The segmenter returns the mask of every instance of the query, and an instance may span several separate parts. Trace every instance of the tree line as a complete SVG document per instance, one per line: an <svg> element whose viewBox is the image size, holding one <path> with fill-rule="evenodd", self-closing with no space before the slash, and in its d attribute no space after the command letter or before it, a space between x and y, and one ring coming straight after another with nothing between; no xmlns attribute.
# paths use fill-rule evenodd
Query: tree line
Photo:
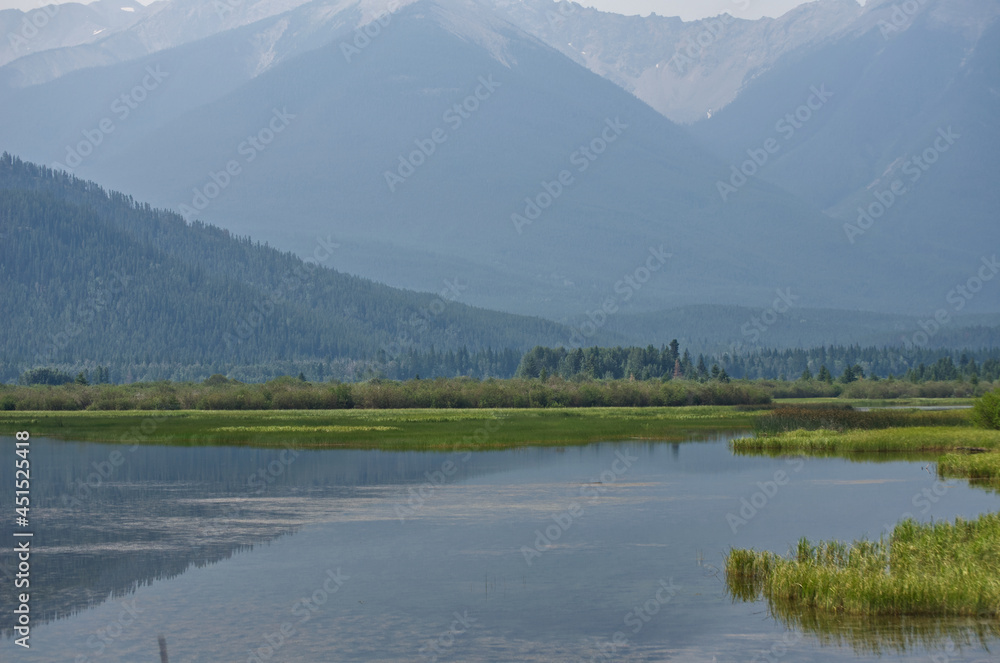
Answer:
<svg viewBox="0 0 1000 663"><path fill-rule="evenodd" d="M757 350L738 355L699 355L695 358L686 350L681 351L676 338L669 345L640 347L553 348L538 346L525 353L515 373L516 377L544 379L550 375L562 378L660 380L677 379L726 382L732 379L801 380L848 384L861 379L875 380L891 378L913 382L946 381L992 382L1000 379L1000 348L969 350L882 348L854 346L823 346L809 349Z"/></svg>

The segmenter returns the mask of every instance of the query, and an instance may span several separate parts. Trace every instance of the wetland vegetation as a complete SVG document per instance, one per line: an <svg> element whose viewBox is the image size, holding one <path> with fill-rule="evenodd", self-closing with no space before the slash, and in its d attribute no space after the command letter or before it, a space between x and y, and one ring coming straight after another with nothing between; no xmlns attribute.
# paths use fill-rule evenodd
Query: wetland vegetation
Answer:
<svg viewBox="0 0 1000 663"><path fill-rule="evenodd" d="M595 441L645 439L680 441L724 430L750 429L754 412L732 407L701 406L697 407L655 408L437 409L370 410L248 411L0 412L0 427L9 430L29 430L32 435L84 441L186 445L234 445L434 450L507 448L521 446L583 444Z"/></svg>
<svg viewBox="0 0 1000 663"><path fill-rule="evenodd" d="M907 518L876 542L864 539L852 542L799 540L788 557L751 549L731 549L726 558L726 582L731 595L740 600L767 599L772 613L787 620L801 620L810 613L876 616L967 616L994 620L1000 618L1000 512L973 519L922 523ZM993 416L999 393L993 392L976 401L973 410L917 412L885 411L860 412L823 405L815 408L782 407L755 419L755 436L731 441L735 453L775 455L798 454L847 457L856 460L905 457L936 462L939 477L965 478L988 489L1000 490L1000 431Z"/></svg>

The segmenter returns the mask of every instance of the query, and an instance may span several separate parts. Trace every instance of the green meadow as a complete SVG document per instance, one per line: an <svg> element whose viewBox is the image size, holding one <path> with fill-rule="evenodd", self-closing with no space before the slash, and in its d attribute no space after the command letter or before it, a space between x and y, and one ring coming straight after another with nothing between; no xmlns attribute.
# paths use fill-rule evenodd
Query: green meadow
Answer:
<svg viewBox="0 0 1000 663"><path fill-rule="evenodd" d="M0 412L0 429L11 432L25 430L35 437L45 436L71 440L135 444L284 446L291 445L320 448L365 448L431 450L452 449L494 449L520 446L584 444L596 441L634 439L681 441L718 432L750 428L755 412L727 406L651 408L450 409L226 411L156 411Z"/></svg>

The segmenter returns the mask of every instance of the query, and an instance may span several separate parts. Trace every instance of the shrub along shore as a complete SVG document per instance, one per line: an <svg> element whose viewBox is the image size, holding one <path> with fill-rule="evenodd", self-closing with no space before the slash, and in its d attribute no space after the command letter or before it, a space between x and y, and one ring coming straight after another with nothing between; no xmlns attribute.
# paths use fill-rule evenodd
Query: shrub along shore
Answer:
<svg viewBox="0 0 1000 663"><path fill-rule="evenodd" d="M131 410L258 410L458 408L631 407L656 407L702 405L760 405L770 403L771 397L767 389L752 382L735 382L673 380L667 381L604 380L568 381L560 378L540 379L478 380L467 378L398 381L378 380L356 383L312 383L289 377L253 384L231 381L222 376L214 376L202 383L179 383L165 382L112 385L0 386L0 410L14 411Z"/></svg>
<svg viewBox="0 0 1000 663"><path fill-rule="evenodd" d="M155 382L120 384L89 384L81 374L75 384L0 385L0 411L145 410L271 410L344 409L457 408L622 407L668 407L698 405L763 405L775 399L866 399L876 404L895 399L909 403L922 399L952 399L956 403L989 390L989 383L943 382L913 383L882 380L878 389L855 389L856 382L844 388L814 380L779 381L771 380L698 380L564 379L560 377L499 379L447 378L400 381L374 379L363 382L309 382L302 378L283 377L261 383L243 383L218 374L200 382Z"/></svg>

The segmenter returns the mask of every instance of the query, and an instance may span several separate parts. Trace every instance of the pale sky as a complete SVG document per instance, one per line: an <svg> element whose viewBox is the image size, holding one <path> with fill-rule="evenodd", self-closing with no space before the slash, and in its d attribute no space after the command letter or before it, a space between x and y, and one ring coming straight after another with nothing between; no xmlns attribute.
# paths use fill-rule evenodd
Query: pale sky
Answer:
<svg viewBox="0 0 1000 663"><path fill-rule="evenodd" d="M581 4L597 8L604 11L626 14L639 14L646 15L652 12L662 16L679 16L685 20L691 20L728 13L736 17L752 19L768 16L776 17L805 2L807 0L575 0Z"/></svg>
<svg viewBox="0 0 1000 663"><path fill-rule="evenodd" d="M0 0L0 10L9 9L19 9L23 11L28 11L54 4L63 4L67 2L78 2L81 4L90 4L89 0L82 1L78 0ZM152 4L153 0L136 0L139 4L146 5Z"/></svg>
<svg viewBox="0 0 1000 663"><path fill-rule="evenodd" d="M686 20L691 20L726 13L742 18L758 18L762 16L779 16L806 0L577 0L581 4L595 7L601 10L626 14L647 14L654 12L663 16L679 16ZM63 0L0 0L0 9L12 9L32 10L50 4L61 4ZM151 0L137 0L142 4L150 4Z"/></svg>

